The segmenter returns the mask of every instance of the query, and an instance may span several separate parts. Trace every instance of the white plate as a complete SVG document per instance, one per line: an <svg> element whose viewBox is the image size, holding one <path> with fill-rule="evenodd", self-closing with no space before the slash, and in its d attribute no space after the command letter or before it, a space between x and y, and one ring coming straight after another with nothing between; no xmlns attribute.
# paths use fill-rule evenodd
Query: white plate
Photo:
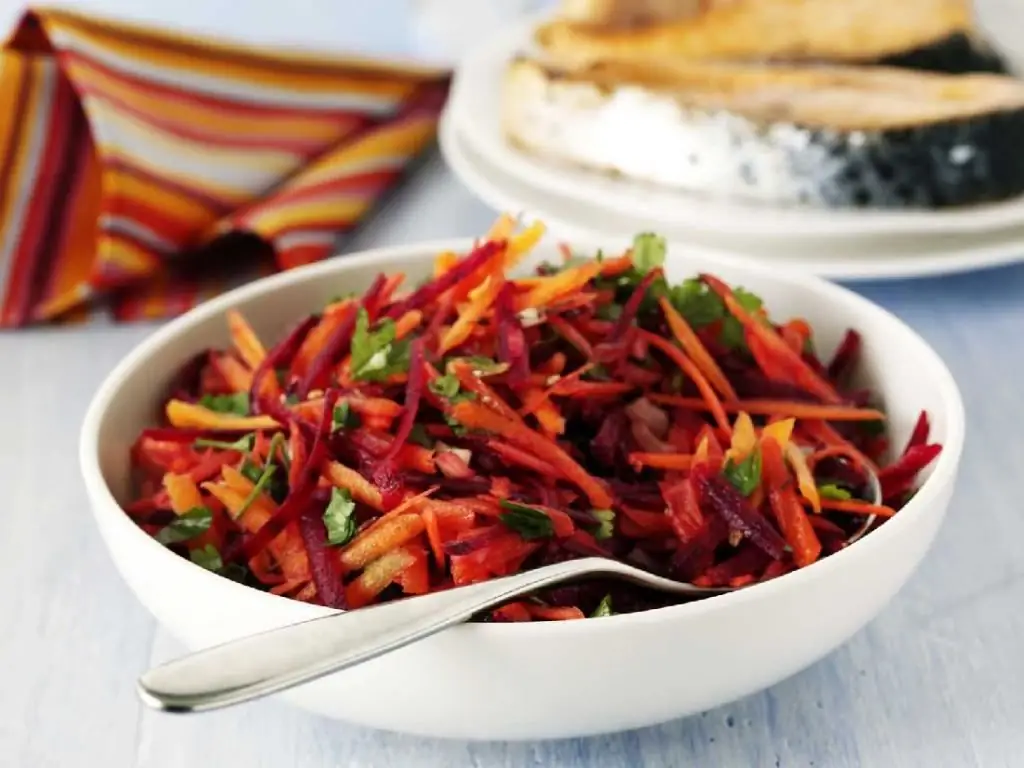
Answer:
<svg viewBox="0 0 1024 768"><path fill-rule="evenodd" d="M554 232L577 242L599 242L606 246L629 243L636 232L654 229L666 236L673 248L711 256L728 265L749 261L768 261L781 268L847 281L912 278L966 272L1024 261L1024 226L978 236L935 235L911 237L870 237L853 240L807 239L791 242L716 235L712 233L688 231L682 227L604 210L581 200L535 189L492 165L473 151L459 133L450 113L446 113L441 122L439 140L442 153L453 173L480 198L496 210L523 213L543 220Z"/></svg>
<svg viewBox="0 0 1024 768"><path fill-rule="evenodd" d="M538 159L507 144L500 128L501 81L508 62L518 53L530 50L537 16L516 24L475 47L463 60L457 72L449 108L462 138L490 164L531 187L565 197L571 196L596 207L649 221L655 226L667 224L703 231L734 233L739 229L748 236L780 237L837 236L851 237L869 234L976 233L1024 224L1024 196L1006 202L947 211L835 211L789 208L730 201L709 200L698 195L629 181Z"/></svg>

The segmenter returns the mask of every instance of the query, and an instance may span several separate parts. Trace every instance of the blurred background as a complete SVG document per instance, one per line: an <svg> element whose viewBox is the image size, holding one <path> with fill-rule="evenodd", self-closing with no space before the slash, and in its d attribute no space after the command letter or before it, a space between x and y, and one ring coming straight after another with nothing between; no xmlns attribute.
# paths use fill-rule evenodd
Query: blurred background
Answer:
<svg viewBox="0 0 1024 768"><path fill-rule="evenodd" d="M558 4L556 0L352 0L205 0L201 2L169 2L165 0L64 0L53 5L159 24L187 31L211 33L254 44L275 44L333 51L404 55L447 64L477 37L500 26L503 20ZM981 26L1021 71L1024 61L1024 0L975 0ZM17 0L0 1L0 29L9 30L27 5Z"/></svg>

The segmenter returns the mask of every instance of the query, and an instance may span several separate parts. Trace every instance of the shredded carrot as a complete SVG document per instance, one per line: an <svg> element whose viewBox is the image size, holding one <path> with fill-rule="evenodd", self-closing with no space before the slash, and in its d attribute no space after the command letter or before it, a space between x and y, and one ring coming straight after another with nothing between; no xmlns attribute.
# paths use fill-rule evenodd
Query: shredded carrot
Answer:
<svg viewBox="0 0 1024 768"><path fill-rule="evenodd" d="M597 508L608 508L613 501L606 488L591 476L557 445L522 424L471 401L462 401L452 408L453 417L468 428L481 429L504 437L521 448L535 453L538 457L551 463L553 469L559 472L568 480L575 483L588 497Z"/></svg>
<svg viewBox="0 0 1024 768"><path fill-rule="evenodd" d="M661 237L642 233L621 256L588 259L568 244L528 276L512 272L544 236L545 226L502 215L486 237L464 253L438 253L425 281L407 291L404 273L378 274L363 293L302 310L304 319L266 349L239 311L226 314L229 343L194 356L162 403L167 420L142 432L129 452L137 490L125 510L144 531L195 561L281 597L346 609L473 584L571 557L616 557L696 585L737 588L785 576L851 544L854 519L898 515L943 447L930 441L928 414L921 414L905 451L891 459L884 411L853 405L875 397L847 389L858 377L859 334L850 328L840 351L827 362L817 356L814 331L806 317L774 322L760 298L708 274L674 287L666 279L675 269ZM593 590L546 589L493 610L495 622L577 619L606 613ZM871 469L885 488L880 506L838 492ZM613 590L616 614L644 601L618 595L633 588L622 583Z"/></svg>
<svg viewBox="0 0 1024 768"><path fill-rule="evenodd" d="M342 567L350 571L360 568L379 557L413 539L424 530L424 523L420 514L402 514L380 523L355 539L343 550L339 558Z"/></svg>
<svg viewBox="0 0 1024 768"><path fill-rule="evenodd" d="M443 354L465 342L473 331L480 319L495 301L504 282L501 270L501 262L497 262L498 266L487 279L481 290L471 297L470 303L461 311L457 320L442 337L439 348L439 354Z"/></svg>
<svg viewBox="0 0 1024 768"><path fill-rule="evenodd" d="M176 514L181 515L195 508L203 506L203 500L196 482L187 474L181 474L167 473L163 479L163 485L168 494L172 511Z"/></svg>
<svg viewBox="0 0 1024 768"><path fill-rule="evenodd" d="M541 605L533 603L525 603L527 610L533 618L545 620L574 620L586 618L582 611L577 607L573 606L565 607L554 607Z"/></svg>
<svg viewBox="0 0 1024 768"><path fill-rule="evenodd" d="M401 316L395 324L395 338L400 340L407 337L418 328L422 321L423 317L422 313L418 310L410 310Z"/></svg>
<svg viewBox="0 0 1024 768"><path fill-rule="evenodd" d="M182 428L190 428L210 430L247 431L277 428L281 425L271 416L238 416L211 411L203 406L178 400L170 400L165 407L166 416L172 426Z"/></svg>
<svg viewBox="0 0 1024 768"><path fill-rule="evenodd" d="M357 472L338 462L330 462L327 466L325 472L326 477L332 484L341 489L346 490L351 494L352 498L377 510L383 510L383 499L379 490Z"/></svg>
<svg viewBox="0 0 1024 768"><path fill-rule="evenodd" d="M867 516L891 517L896 514L896 510L888 506L871 504L870 503L853 500L838 500L825 498L821 502L821 508L824 510L862 515Z"/></svg>
<svg viewBox="0 0 1024 768"><path fill-rule="evenodd" d="M744 411L752 415L782 415L795 418L834 421L880 421L885 419L885 414L875 409L844 406L823 405L794 401L760 400L751 399L747 400L721 401L721 407L728 413L736 413ZM657 403L695 409L706 409L709 403L702 399L655 393L649 396L652 401Z"/></svg>
<svg viewBox="0 0 1024 768"><path fill-rule="evenodd" d="M561 297L578 290L600 273L601 269L601 264L597 262L591 262L577 267L568 269L550 277L543 283L535 287L528 293L516 300L516 310L521 311L527 309L545 307Z"/></svg>
<svg viewBox="0 0 1024 768"><path fill-rule="evenodd" d="M777 333L768 325L752 315L737 301L731 288L717 278L707 274L700 276L705 283L723 299L729 312L742 324L746 332L763 343L766 350L778 358L780 363L793 372L792 381L796 385L805 387L811 392L830 404L840 404L842 400L833 386L823 379L808 366L797 352L793 351Z"/></svg>
<svg viewBox="0 0 1024 768"><path fill-rule="evenodd" d="M249 369L235 357L229 354L215 355L212 362L233 392L247 392L252 388L253 372Z"/></svg>
<svg viewBox="0 0 1024 768"><path fill-rule="evenodd" d="M635 452L629 454L629 463L637 468L644 467L681 471L690 469L694 461L694 456L689 454L649 453Z"/></svg>
<svg viewBox="0 0 1024 768"><path fill-rule="evenodd" d="M256 369L266 356L266 350L247 321L237 310L232 309L227 312L227 320L232 341L238 353L251 369Z"/></svg>
<svg viewBox="0 0 1024 768"><path fill-rule="evenodd" d="M641 338L664 353L677 364L680 368L696 385L720 428L724 430L727 434L731 433L731 427L719 399L704 376L692 361L683 352L666 340L648 331L641 331Z"/></svg>
<svg viewBox="0 0 1024 768"><path fill-rule="evenodd" d="M721 369L707 350L689 324L666 297L662 297L659 302L671 330L676 339L697 368L704 374L710 385L714 387L722 398L733 402L739 398L734 389Z"/></svg>

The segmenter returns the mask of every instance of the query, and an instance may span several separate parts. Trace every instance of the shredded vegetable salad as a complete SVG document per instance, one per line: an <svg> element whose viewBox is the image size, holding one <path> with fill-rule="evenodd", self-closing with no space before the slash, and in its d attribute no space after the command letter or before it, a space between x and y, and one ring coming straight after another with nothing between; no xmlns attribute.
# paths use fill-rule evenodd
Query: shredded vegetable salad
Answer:
<svg viewBox="0 0 1024 768"><path fill-rule="evenodd" d="M156 540L202 567L270 593L337 608L351 608L486 580L569 558L604 555L696 585L741 587L781 576L841 550L870 515L884 525L913 495L919 474L939 453L923 411L906 448L891 450L884 415L870 391L853 388L861 338L851 329L829 361L819 358L808 322L773 318L757 295L705 273L671 286L663 273L665 242L643 233L623 255L582 257L563 247L562 264L544 264L528 277L510 276L544 233L504 216L468 254L440 253L430 280L403 292L403 275L380 275L363 294L339 297L269 347L238 312L227 313L231 347L204 351L182 370L165 405L166 425L144 430L132 448L139 493L126 512ZM647 609L673 601L625 584L598 581L555 588L490 612L483 620L514 621L574 619ZM867 469L881 480L883 504L869 502Z"/></svg>

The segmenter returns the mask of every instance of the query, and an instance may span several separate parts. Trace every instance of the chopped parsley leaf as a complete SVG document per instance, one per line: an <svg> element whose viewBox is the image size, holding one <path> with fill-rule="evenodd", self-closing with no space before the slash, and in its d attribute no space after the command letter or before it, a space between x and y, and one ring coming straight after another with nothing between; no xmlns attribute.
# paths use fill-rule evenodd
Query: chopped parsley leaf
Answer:
<svg viewBox="0 0 1024 768"><path fill-rule="evenodd" d="M210 509L204 506L192 508L183 514L178 516L155 535L156 540L162 544L167 545L187 541L204 533L209 529L212 522L212 513Z"/></svg>
<svg viewBox="0 0 1024 768"><path fill-rule="evenodd" d="M356 532L357 526L354 516L355 504L347 490L332 488L331 499L323 514L323 520L327 533L327 544L332 545L343 545L352 539Z"/></svg>
<svg viewBox="0 0 1024 768"><path fill-rule="evenodd" d="M505 500L501 500L500 505L505 511L499 514L499 519L505 526L518 533L524 540L531 540L545 538L550 538L554 536L554 527L550 518L543 512L528 506Z"/></svg>

